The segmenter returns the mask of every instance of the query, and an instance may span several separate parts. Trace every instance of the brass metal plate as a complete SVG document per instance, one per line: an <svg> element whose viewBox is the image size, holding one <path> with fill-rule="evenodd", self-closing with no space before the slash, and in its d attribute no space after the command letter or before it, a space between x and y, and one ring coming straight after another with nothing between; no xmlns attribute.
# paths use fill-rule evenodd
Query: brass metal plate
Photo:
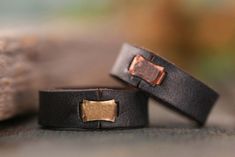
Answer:
<svg viewBox="0 0 235 157"><path fill-rule="evenodd" d="M133 60L129 68L129 73L134 76L140 77L141 78L147 82L153 85L160 85L162 82L165 76L166 72L164 71L164 67L157 65L149 61L142 56L140 55L136 55Z"/></svg>
<svg viewBox="0 0 235 157"><path fill-rule="evenodd" d="M117 106L118 106L114 99L106 101L95 101L83 100L82 104L81 105L81 110L82 118L83 122L96 121L104 121L115 122L115 120L117 116Z"/></svg>

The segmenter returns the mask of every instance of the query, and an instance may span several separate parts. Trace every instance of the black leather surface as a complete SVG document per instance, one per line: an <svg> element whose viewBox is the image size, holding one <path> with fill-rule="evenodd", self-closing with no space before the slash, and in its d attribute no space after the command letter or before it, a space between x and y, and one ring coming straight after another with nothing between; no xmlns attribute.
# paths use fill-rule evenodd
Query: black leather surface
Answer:
<svg viewBox="0 0 235 157"><path fill-rule="evenodd" d="M218 94L213 90L201 82L197 80L177 67L173 64L167 61L161 57L154 54L144 49L133 46L128 44L124 44L122 49L111 71L111 75L119 79L148 93L163 104L198 122L198 124L203 125L205 122L212 108L218 97ZM153 86L148 83L140 78L129 75L128 69L133 59L137 54L142 56L154 63L164 67L167 75L160 86Z"/></svg>
<svg viewBox="0 0 235 157"><path fill-rule="evenodd" d="M148 109L147 107L148 99L147 95L137 90L133 89L118 89L98 88L93 89L59 89L40 91L39 94L40 101L39 118L39 124L43 126L48 128L63 129L77 129L75 128L84 129L96 129L103 128L101 129L122 128L130 128L143 127L148 124ZM83 122L80 115L80 108L79 106L83 99L97 101L102 101L114 99L118 104L118 116L115 122L99 121L87 122Z"/></svg>

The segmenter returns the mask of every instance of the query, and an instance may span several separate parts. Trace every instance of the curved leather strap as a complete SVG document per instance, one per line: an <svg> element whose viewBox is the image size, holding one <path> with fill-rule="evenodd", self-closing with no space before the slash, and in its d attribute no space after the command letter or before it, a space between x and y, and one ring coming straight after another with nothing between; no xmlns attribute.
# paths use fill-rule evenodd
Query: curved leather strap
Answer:
<svg viewBox="0 0 235 157"><path fill-rule="evenodd" d="M207 118L210 111L218 97L218 94L213 90L201 82L186 73L182 70L166 60L159 56L152 53L147 50L133 46L128 44L124 44L122 49L115 63L111 72L111 75L119 79L148 93L163 104L198 122L199 124L203 125Z"/></svg>
<svg viewBox="0 0 235 157"><path fill-rule="evenodd" d="M39 120L39 124L45 127L63 129L72 129L76 128L85 129L91 129L128 128L145 127L148 123L148 110L147 106L148 98L146 95L139 91L132 89L118 89L98 88L93 89L57 89L40 91L39 94L40 101ZM103 119L99 120L93 119L98 117Z"/></svg>

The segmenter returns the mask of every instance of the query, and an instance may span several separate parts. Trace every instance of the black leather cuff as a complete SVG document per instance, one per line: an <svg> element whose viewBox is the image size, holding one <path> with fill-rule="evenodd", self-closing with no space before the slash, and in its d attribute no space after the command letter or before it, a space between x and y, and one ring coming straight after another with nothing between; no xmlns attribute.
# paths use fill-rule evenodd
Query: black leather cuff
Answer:
<svg viewBox="0 0 235 157"><path fill-rule="evenodd" d="M40 105L39 114L39 124L45 127L55 129L100 129L123 128L130 128L143 127L148 124L148 99L147 95L137 90L133 89L120 89L116 88L114 89L106 88L68 89L61 89L45 90L39 92Z"/></svg>
<svg viewBox="0 0 235 157"><path fill-rule="evenodd" d="M146 92L152 96L163 104L198 122L201 126L204 124L207 118L210 111L218 97L218 94L213 90L201 82L191 76L177 67L173 64L167 61L161 57L152 53L147 50L133 46L125 43L115 63L111 72L111 75L121 80Z"/></svg>

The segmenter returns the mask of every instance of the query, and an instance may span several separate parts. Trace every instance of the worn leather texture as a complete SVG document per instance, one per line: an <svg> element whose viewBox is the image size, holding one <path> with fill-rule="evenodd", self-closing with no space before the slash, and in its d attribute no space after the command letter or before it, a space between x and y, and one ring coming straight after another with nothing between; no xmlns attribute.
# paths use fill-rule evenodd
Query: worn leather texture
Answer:
<svg viewBox="0 0 235 157"><path fill-rule="evenodd" d="M111 89L105 88L83 89L66 89L65 88L61 89L45 90L39 92L40 105L39 114L39 124L46 128L59 129L101 129L124 128L130 128L143 127L148 125L148 96L145 94L135 89ZM114 99L118 104L118 115L116 118L115 122L100 121L84 122L82 121L80 113L80 105L83 99L94 101L104 101Z"/></svg>
<svg viewBox="0 0 235 157"><path fill-rule="evenodd" d="M161 57L152 53L150 51L127 44L124 44L118 57L111 71L111 75L128 84L138 88L143 91L149 94L158 101L162 104L182 114L191 119L195 120L199 125L203 125L206 121L209 114L219 95L213 90L204 84L182 70L172 63ZM145 81L139 77L131 76L128 70L131 63L133 59L136 55L140 55L147 59L153 63L164 67L166 72L166 76L161 84L154 86Z"/></svg>

